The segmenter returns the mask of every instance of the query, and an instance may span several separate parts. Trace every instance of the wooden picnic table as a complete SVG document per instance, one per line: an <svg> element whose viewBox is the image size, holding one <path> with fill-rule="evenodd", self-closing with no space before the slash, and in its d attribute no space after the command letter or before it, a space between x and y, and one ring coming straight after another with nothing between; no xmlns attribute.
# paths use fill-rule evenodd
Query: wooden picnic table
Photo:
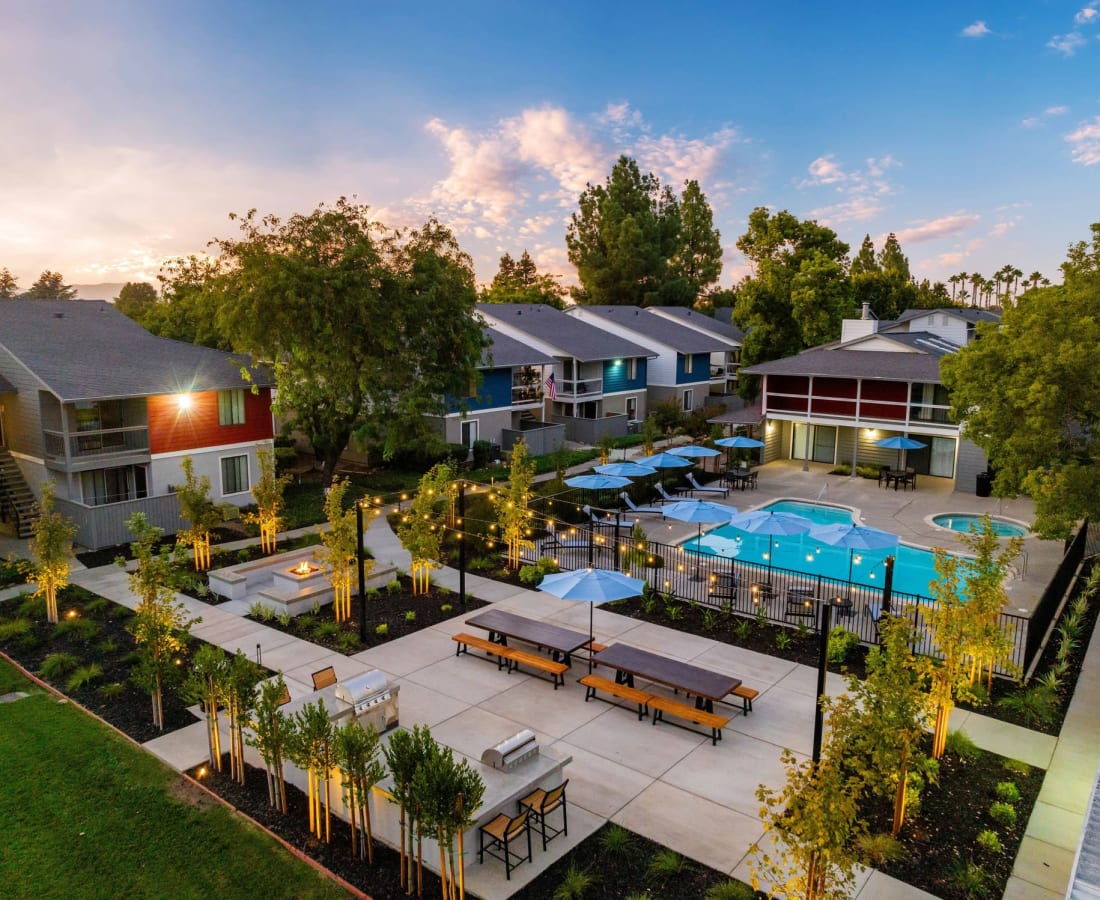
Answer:
<svg viewBox="0 0 1100 900"><path fill-rule="evenodd" d="M550 649L553 660L558 660L560 656L567 665L571 663L570 655L588 644L591 639L588 634L493 608L464 621L466 624L489 632L489 640L507 646L509 637Z"/></svg>
<svg viewBox="0 0 1100 900"><path fill-rule="evenodd" d="M617 670L616 681L632 687L635 676L682 691L695 697L696 707L713 713L713 701L720 701L741 685L741 679L627 645L615 643L593 656L594 662Z"/></svg>

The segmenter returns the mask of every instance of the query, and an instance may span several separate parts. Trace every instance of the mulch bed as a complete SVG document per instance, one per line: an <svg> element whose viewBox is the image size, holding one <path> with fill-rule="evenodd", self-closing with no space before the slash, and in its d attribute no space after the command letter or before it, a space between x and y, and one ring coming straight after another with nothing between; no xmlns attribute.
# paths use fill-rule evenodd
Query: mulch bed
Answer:
<svg viewBox="0 0 1100 900"><path fill-rule="evenodd" d="M336 622L331 604L310 613L297 616L284 623L278 617L249 616L267 626L306 639L335 651L351 655L428 628L466 612L472 612L485 606L486 602L468 597L464 608L459 602L458 593L434 586L425 594L413 595L409 578L403 576L398 579L400 590L382 589L367 595L366 642L360 641L360 604L355 597L352 601L352 618L340 623Z"/></svg>
<svg viewBox="0 0 1100 900"><path fill-rule="evenodd" d="M153 724L151 700L148 693L131 682L130 675L133 663L134 638L126 629L133 615L131 611L76 586L68 586L59 597L59 626L46 622L44 601L16 599L0 604L0 623L26 616L33 624L28 634L0 642L0 648L18 663L137 741L144 742L197 721L175 691L166 689L163 698L165 730L160 732ZM52 653L67 653L77 657L79 666L97 664L103 672L87 686L70 691L66 685L73 672L48 678L40 672L43 661ZM90 623L82 625L95 633L87 634L69 630L71 622ZM181 666L187 663L181 655Z"/></svg>

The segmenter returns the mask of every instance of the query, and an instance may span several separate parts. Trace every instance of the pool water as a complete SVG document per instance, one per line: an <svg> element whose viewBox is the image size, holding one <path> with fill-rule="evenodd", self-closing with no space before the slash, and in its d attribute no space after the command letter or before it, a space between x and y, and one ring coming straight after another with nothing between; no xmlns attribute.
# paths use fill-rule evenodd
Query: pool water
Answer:
<svg viewBox="0 0 1100 900"><path fill-rule="evenodd" d="M982 517L977 515L965 514L943 514L932 517L932 522L936 525L953 531L965 533L980 530ZM1020 524L1004 519L992 517L991 521L994 532L1000 537L1021 537L1028 535L1028 529Z"/></svg>
<svg viewBox="0 0 1100 900"><path fill-rule="evenodd" d="M772 566L845 581L849 580L849 565L853 583L881 589L885 571L883 562L888 555L895 555L893 589L898 592L930 596L929 584L937 578L933 552L901 544L896 548L852 552L845 548L834 547L815 541L807 535L774 536L747 533L726 524L704 534L700 539L692 538L683 545L685 550L718 556L723 555L708 547L708 538L717 537L739 541L741 546L737 559L742 562L767 565L770 544ZM834 506L797 501L776 501L763 508L771 511L792 513L803 516L820 525L853 522L851 510Z"/></svg>

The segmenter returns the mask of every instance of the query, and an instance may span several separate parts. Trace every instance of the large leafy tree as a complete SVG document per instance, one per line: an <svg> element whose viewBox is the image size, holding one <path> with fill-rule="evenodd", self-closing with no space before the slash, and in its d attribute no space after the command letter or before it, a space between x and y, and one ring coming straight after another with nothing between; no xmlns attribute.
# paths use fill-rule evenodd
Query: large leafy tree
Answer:
<svg viewBox="0 0 1100 900"><path fill-rule="evenodd" d="M515 260L507 252L500 258L499 269L491 284L480 296L481 302L500 303L544 304L560 309L564 308L565 289L551 275L539 273L527 250L524 250L519 259Z"/></svg>
<svg viewBox="0 0 1100 900"><path fill-rule="evenodd" d="M158 300L156 290L151 284L144 282L127 282L121 289L115 300L115 307L126 316L140 322L142 318L150 314Z"/></svg>
<svg viewBox="0 0 1100 900"><path fill-rule="evenodd" d="M33 283L24 296L28 299L39 300L71 300L77 298L77 291L69 285L64 283L64 279L60 273L46 270L42 273L37 280Z"/></svg>
<svg viewBox="0 0 1100 900"><path fill-rule="evenodd" d="M159 336L224 350L232 350L233 341L219 330L217 318L217 294L209 289L221 271L219 260L203 256L192 256L168 260L157 277L161 284L161 299L152 306L144 308L133 318L149 331Z"/></svg>
<svg viewBox="0 0 1100 900"><path fill-rule="evenodd" d="M578 302L594 304L643 305L692 305L702 290L718 279L721 251L718 234L713 228L711 211L696 181L687 181L682 201L651 173L642 174L636 161L623 155L615 164L604 185L588 185L579 198L578 210L571 218L566 237L569 259L577 268L582 288L574 294Z"/></svg>
<svg viewBox="0 0 1100 900"><path fill-rule="evenodd" d="M1100 513L1100 370L1095 365L1095 348L1100 345L1100 222L1092 225L1092 242L1072 245L1063 267L1064 285L1030 290L1021 295L1017 305L1004 311L1000 326L978 325L979 339L941 362L941 375L951 394L953 417L963 424L964 434L985 451L996 474L992 488L997 497L1028 493L1035 501L1035 530L1044 537L1064 537L1083 515L1095 521Z"/></svg>
<svg viewBox="0 0 1100 900"><path fill-rule="evenodd" d="M811 220L802 221L787 211L772 213L765 207L759 207L750 214L747 232L737 240L737 245L747 258L754 272L739 287L733 314L734 322L748 333L742 349L742 363L750 365L794 354L811 345L840 337L840 320L855 312L847 268L848 246L830 229ZM739 380L739 390L747 397L755 396L758 380L746 376ZM824 313L815 308L818 299L825 303ZM800 291L797 304L793 291Z"/></svg>
<svg viewBox="0 0 1100 900"><path fill-rule="evenodd" d="M467 396L485 340L475 314L476 294L472 264L449 230L434 220L409 233L391 231L372 221L365 207L343 197L334 204L283 221L273 216L257 217L255 211L232 217L240 226L240 237L215 241L222 253L221 272L205 283L216 299L219 333L232 336L235 348L273 364L278 391L277 411L291 416L323 462L327 481L351 437L382 439L386 455L411 442L435 441L423 414L444 411L444 396Z"/></svg>
<svg viewBox="0 0 1100 900"><path fill-rule="evenodd" d="M18 286L17 279L13 276L8 268L0 268L0 300L15 299L18 295Z"/></svg>

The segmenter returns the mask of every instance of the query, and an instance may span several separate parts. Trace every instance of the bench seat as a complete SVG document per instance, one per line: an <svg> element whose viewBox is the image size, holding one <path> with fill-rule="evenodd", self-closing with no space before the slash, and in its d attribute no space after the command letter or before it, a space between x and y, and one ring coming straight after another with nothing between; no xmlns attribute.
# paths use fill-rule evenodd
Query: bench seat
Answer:
<svg viewBox="0 0 1100 900"><path fill-rule="evenodd" d="M652 722L655 726L658 721L668 721L663 718L665 713L690 722L709 728L712 745L716 745L718 740L722 740L722 730L728 723L728 718L663 697L653 696L649 701L648 705L652 712Z"/></svg>
<svg viewBox="0 0 1100 900"><path fill-rule="evenodd" d="M468 652L471 647L475 649L482 650L489 654L497 657L498 670L505 665L507 659L511 659L512 649L504 645L492 642L484 638L466 633L459 633L452 636L452 640L457 643L456 656Z"/></svg>
<svg viewBox="0 0 1100 900"><path fill-rule="evenodd" d="M741 684L731 692L731 695L742 700L742 705L743 715L747 715L753 708L752 704L754 699L759 695L759 691Z"/></svg>
<svg viewBox="0 0 1100 900"><path fill-rule="evenodd" d="M581 678L580 683L586 687L585 702L592 698L601 699L596 697L596 691L600 690L612 695L638 704L638 720L644 718L647 713L647 706L653 695L647 692L594 675L589 674Z"/></svg>
<svg viewBox="0 0 1100 900"><path fill-rule="evenodd" d="M507 656L510 670L518 670L519 665L522 664L549 674L556 690L560 685L564 685L564 673L569 669L569 665L563 662L558 662L543 656L523 650L509 649Z"/></svg>

